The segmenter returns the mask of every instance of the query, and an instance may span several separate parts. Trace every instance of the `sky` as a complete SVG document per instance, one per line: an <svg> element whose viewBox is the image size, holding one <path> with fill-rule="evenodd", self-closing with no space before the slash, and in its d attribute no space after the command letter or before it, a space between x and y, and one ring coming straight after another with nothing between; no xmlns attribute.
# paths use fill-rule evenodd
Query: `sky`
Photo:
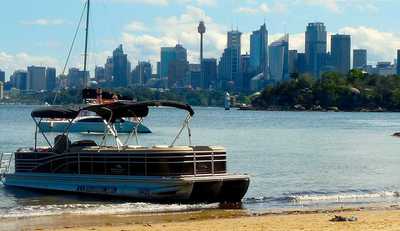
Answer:
<svg viewBox="0 0 400 231"><path fill-rule="evenodd" d="M187 48L189 61L198 63L199 55L199 38L197 27L199 21L204 19L207 29L205 36L205 57L219 58L226 45L226 31L237 28L243 33L242 42L242 53L249 52L249 37L252 31L256 30L265 22L269 31L269 43L286 33L290 35L290 48L304 51L304 32L308 22L324 22L329 34L343 33L352 35L352 48L368 48L368 58L370 64L380 61L394 61L396 53L396 49L400 48L400 28L398 17L400 6L400 0L239 0L91 0L91 17L89 39L89 67L92 71L96 65L103 65L106 59L118 45L122 43L133 67L140 60L155 62L159 60L161 46L173 46L178 43ZM55 66L61 74L84 4L84 0L2 0L0 18L0 69L5 70L7 76L17 69L25 69L29 65ZM76 43L68 67L83 67L84 27L79 30Z"/></svg>

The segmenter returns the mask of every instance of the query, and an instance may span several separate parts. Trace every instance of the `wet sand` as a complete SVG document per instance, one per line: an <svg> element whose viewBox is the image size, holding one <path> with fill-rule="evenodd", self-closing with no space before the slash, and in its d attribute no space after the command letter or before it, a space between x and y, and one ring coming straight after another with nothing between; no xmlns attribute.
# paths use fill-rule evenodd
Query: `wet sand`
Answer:
<svg viewBox="0 0 400 231"><path fill-rule="evenodd" d="M210 210L179 213L150 214L138 215L109 215L105 216L83 215L46 216L40 217L5 219L0 220L0 230L55 230L66 231L73 230L86 231L90 230L113 231L144 230L142 231L161 230L202 230L206 231L217 230L236 230L240 231L249 230L253 231L260 230L328 230L341 230L358 231L381 230L400 230L400 208L392 206L384 208L352 209L327 210L311 211L297 211L276 213L258 214L249 214L241 210ZM336 215L348 217L356 216L358 220L354 222L332 222L329 220Z"/></svg>

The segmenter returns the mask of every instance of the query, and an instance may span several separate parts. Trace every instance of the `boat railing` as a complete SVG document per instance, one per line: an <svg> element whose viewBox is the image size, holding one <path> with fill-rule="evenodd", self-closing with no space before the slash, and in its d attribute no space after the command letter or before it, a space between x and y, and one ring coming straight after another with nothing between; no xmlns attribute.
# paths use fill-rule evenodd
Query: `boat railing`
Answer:
<svg viewBox="0 0 400 231"><path fill-rule="evenodd" d="M1 152L0 155L0 175L2 176L11 172L12 165L12 161L14 158L14 153L5 153Z"/></svg>

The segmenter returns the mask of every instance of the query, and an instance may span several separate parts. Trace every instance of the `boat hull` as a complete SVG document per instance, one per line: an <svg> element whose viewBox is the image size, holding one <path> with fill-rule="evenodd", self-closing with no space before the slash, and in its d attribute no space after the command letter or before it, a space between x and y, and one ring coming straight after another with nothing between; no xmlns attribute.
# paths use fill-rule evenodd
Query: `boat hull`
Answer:
<svg viewBox="0 0 400 231"><path fill-rule="evenodd" d="M69 129L69 133L104 133L105 129L105 123L93 122L73 122ZM47 133L50 132L63 133L67 129L69 125L69 121L42 121L39 125L39 131ZM115 127L118 133L129 133L133 131L136 125L135 122L126 121L123 123L115 123ZM138 133L151 133L150 129L142 124L140 124L138 128Z"/></svg>
<svg viewBox="0 0 400 231"><path fill-rule="evenodd" d="M126 197L141 201L178 202L182 203L205 202L211 203L218 202L240 202L247 191L249 184L249 177L245 175L225 175L178 177L153 177L113 176L105 176L83 175L27 173L17 173L13 174L6 174L3 179L3 184L8 187L19 187L35 189L60 191L120 197Z"/></svg>

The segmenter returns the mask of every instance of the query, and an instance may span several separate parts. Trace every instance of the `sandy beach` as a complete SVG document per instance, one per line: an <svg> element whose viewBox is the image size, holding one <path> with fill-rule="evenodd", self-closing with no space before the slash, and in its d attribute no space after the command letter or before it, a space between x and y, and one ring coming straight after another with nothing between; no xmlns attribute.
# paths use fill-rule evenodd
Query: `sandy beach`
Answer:
<svg viewBox="0 0 400 231"><path fill-rule="evenodd" d="M0 220L0 230L57 230L62 231L71 230L86 231L90 230L109 231L116 231L141 230L145 231L158 230L196 230L200 231L221 230L233 230L242 231L249 230L253 231L260 230L271 230L275 231L282 230L348 230L353 231L384 230L400 230L400 209L397 207L388 207L386 208L349 209L311 211L297 211L277 213L259 214L249 214L240 210L212 210L181 213L154 214L134 215L115 215L99 216L77 215L50 216ZM347 217L356 217L358 221L350 222L335 222L329 221L336 215Z"/></svg>

